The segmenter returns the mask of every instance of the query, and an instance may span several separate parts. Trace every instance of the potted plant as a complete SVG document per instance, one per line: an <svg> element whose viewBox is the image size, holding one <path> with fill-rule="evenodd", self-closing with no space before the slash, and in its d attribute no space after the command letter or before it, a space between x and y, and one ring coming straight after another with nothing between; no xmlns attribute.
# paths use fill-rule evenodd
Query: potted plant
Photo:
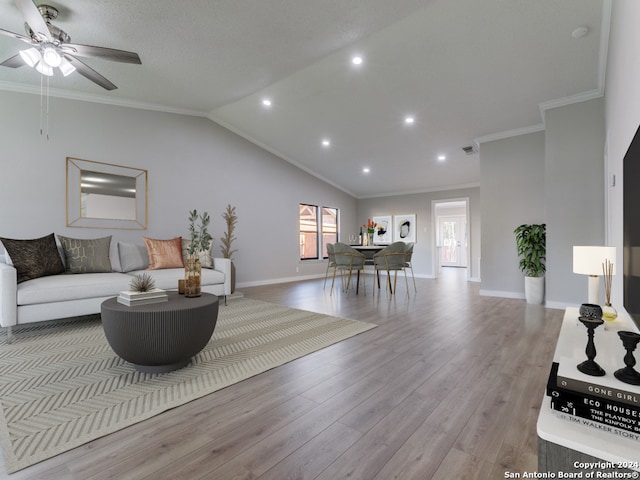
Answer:
<svg viewBox="0 0 640 480"><path fill-rule="evenodd" d="M221 252L224 258L231 260L231 293L234 293L236 281L235 274L235 266L232 260L232 256L237 250L232 248L232 243L236 238L234 232L237 221L236 208L228 204L222 216L225 221L227 229L220 241L222 245Z"/></svg>
<svg viewBox="0 0 640 480"><path fill-rule="evenodd" d="M520 259L519 264L520 269L525 275L525 296L527 303L538 304L542 304L544 299L544 275L546 271L546 224L523 224L516 228L514 232L516 239L517 253Z"/></svg>
<svg viewBox="0 0 640 480"><path fill-rule="evenodd" d="M187 256L185 266L185 296L190 297L196 297L201 295L201 270L200 253L208 251L211 244L212 238L208 231L208 226L210 222L209 214L205 212L200 216L195 209L189 213L189 223L190 242L187 251ZM199 220L199 225L196 224Z"/></svg>

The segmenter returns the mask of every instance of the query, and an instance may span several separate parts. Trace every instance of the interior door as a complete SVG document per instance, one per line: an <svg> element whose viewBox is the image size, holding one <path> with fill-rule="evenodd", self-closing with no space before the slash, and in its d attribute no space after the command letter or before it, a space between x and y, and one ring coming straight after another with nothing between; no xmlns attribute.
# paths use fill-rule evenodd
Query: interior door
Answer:
<svg viewBox="0 0 640 480"><path fill-rule="evenodd" d="M439 242L441 254L441 265L453 267L467 267L466 250L466 220L464 216L439 216Z"/></svg>

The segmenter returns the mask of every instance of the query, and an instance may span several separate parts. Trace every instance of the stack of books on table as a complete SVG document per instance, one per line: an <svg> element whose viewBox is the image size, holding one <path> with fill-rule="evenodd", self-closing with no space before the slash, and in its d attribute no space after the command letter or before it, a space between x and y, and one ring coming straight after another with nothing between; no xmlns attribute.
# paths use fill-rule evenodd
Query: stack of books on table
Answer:
<svg viewBox="0 0 640 480"><path fill-rule="evenodd" d="M169 301L168 300L168 293L164 290L158 289L154 289L146 292L124 291L120 292L117 298L117 302L128 306L142 305Z"/></svg>
<svg viewBox="0 0 640 480"><path fill-rule="evenodd" d="M612 433L618 436L640 441L640 386L629 385L616 379L612 372L604 377L590 377L578 371L576 367L577 361L567 358L562 358L559 362L553 363L547 386L547 394L551 399L551 408L557 412L561 417L592 428Z"/></svg>

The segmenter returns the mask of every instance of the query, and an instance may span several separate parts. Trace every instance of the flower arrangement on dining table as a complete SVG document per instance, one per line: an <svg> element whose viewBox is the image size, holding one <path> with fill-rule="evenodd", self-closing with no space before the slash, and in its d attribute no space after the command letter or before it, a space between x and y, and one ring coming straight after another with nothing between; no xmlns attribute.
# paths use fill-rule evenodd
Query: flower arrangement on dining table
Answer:
<svg viewBox="0 0 640 480"><path fill-rule="evenodd" d="M365 243L363 244L368 245L373 245L373 238L377 224L377 223L368 218L366 224L363 224L363 226L366 230L367 235L366 235L365 239L363 239Z"/></svg>
<svg viewBox="0 0 640 480"><path fill-rule="evenodd" d="M377 223L368 218L367 223L362 226L366 228L368 234L372 234L375 233L375 228L377 225Z"/></svg>

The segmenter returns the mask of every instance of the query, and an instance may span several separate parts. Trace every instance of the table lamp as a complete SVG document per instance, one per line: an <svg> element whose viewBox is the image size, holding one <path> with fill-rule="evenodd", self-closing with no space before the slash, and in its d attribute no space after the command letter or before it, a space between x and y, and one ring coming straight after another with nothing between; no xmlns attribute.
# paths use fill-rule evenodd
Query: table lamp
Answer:
<svg viewBox="0 0 640 480"><path fill-rule="evenodd" d="M599 305L599 295L600 287L599 276L607 273L609 279L615 272L615 262L616 251L615 247L601 246L573 246L573 272L577 274L588 275L588 303Z"/></svg>

